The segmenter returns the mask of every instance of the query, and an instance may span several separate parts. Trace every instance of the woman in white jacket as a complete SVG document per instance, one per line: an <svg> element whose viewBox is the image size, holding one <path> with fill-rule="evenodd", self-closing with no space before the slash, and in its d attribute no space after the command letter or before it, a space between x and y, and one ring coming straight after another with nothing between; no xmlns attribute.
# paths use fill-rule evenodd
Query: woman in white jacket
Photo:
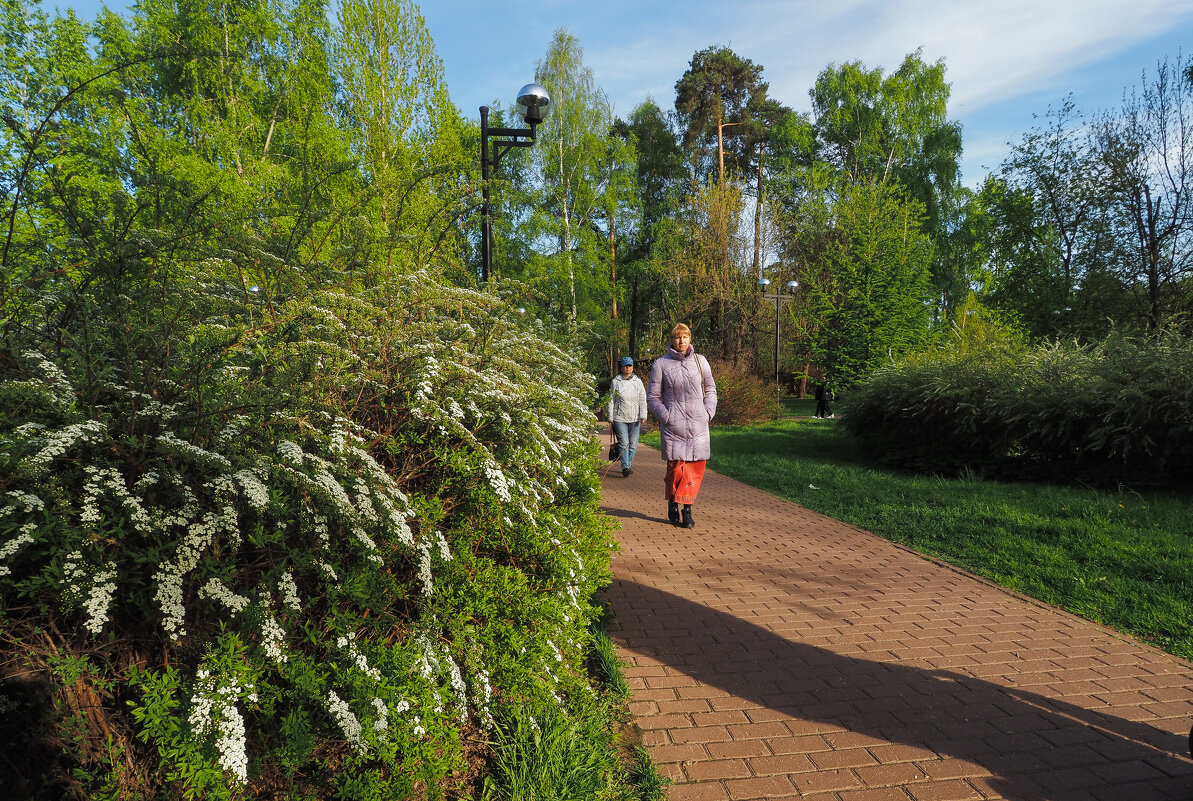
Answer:
<svg viewBox="0 0 1193 801"><path fill-rule="evenodd" d="M620 367L621 373L612 380L606 417L610 422L618 441L623 478L632 474L632 464L639 438L641 427L647 416L647 398L645 389L640 379L634 375L634 359L628 356L621 358Z"/></svg>

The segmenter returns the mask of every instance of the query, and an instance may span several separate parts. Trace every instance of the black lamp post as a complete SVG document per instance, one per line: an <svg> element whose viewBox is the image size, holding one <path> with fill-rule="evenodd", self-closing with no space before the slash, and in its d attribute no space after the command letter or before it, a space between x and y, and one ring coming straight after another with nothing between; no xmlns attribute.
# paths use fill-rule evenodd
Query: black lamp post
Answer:
<svg viewBox="0 0 1193 801"><path fill-rule="evenodd" d="M520 113L530 128L525 129L505 128L489 128L488 123L488 106L480 106L482 189L483 204L482 215L482 280L487 281L492 271L492 247L491 214L489 185L490 163L495 171L502 157L513 147L528 147L534 144L537 125L541 123L550 101L549 95L542 86L531 82L519 91L517 100ZM491 159L489 152L489 141L491 137L510 137L506 139L494 139Z"/></svg>
<svg viewBox="0 0 1193 801"><path fill-rule="evenodd" d="M780 312L782 304L792 301L794 292L798 288L798 284L795 280L788 281L784 288L791 294L785 296L778 290L773 294L767 294L767 290L771 283L769 279L764 278L759 281L759 286L764 298L775 301L776 320L775 333L774 364L775 368L776 398L780 400L779 363L780 337Z"/></svg>

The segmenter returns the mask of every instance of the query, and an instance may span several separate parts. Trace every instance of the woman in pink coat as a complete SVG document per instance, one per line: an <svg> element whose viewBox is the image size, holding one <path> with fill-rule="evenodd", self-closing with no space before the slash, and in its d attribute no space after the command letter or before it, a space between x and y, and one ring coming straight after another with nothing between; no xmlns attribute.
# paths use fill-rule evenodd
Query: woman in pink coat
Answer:
<svg viewBox="0 0 1193 801"><path fill-rule="evenodd" d="M668 504L668 519L674 525L691 528L695 526L691 508L696 498L710 453L709 424L715 414L717 403L716 385L706 359L696 354L691 345L691 330L681 322L671 330L671 346L664 357L653 362L647 394L648 408L660 423L662 457L668 462L664 491Z"/></svg>

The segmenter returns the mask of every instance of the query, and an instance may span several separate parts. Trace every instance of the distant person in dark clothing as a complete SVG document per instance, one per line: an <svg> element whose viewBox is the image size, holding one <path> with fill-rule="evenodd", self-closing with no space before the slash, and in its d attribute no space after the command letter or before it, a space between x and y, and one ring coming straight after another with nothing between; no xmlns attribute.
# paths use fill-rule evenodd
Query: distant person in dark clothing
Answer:
<svg viewBox="0 0 1193 801"><path fill-rule="evenodd" d="M827 381L817 384L815 391L816 407L815 417L820 418L831 418L834 416L831 411L831 402L835 399L835 395L828 382Z"/></svg>

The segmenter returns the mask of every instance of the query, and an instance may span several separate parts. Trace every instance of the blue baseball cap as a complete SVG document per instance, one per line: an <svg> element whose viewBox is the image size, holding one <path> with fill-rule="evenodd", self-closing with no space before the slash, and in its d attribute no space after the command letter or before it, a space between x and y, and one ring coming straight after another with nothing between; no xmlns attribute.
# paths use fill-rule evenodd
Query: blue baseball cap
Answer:
<svg viewBox="0 0 1193 801"><path fill-rule="evenodd" d="M623 367L629 365L634 365L635 363L633 358L629 356L621 357L620 366Z"/></svg>

